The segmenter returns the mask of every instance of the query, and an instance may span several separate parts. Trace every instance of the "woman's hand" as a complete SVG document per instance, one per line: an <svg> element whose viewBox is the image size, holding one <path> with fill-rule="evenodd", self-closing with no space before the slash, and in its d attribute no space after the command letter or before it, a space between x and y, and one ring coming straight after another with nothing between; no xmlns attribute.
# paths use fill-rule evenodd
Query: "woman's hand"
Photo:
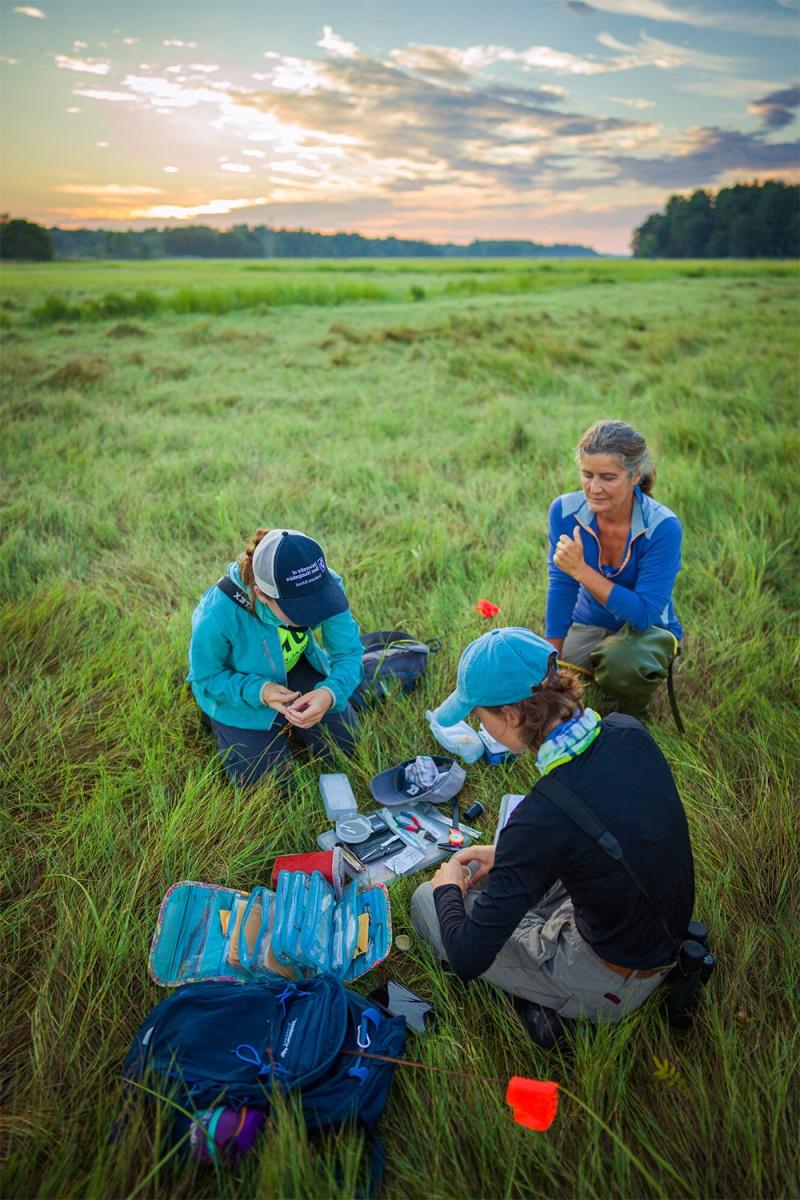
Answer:
<svg viewBox="0 0 800 1200"><path fill-rule="evenodd" d="M459 887L463 898L466 894L468 886L468 873L463 862L457 861L458 855L453 855L450 859L443 862L437 870L431 880L431 885L434 890L443 886L454 884Z"/></svg>
<svg viewBox="0 0 800 1200"><path fill-rule="evenodd" d="M287 716L287 706L297 699L300 695L299 691L293 691L280 684L267 682L262 686L260 694L261 703L273 709L282 715Z"/></svg>
<svg viewBox="0 0 800 1200"><path fill-rule="evenodd" d="M563 572L577 579L579 574L585 563L583 545L579 528L576 524L572 538L565 534L561 535L554 551L553 562Z"/></svg>
<svg viewBox="0 0 800 1200"><path fill-rule="evenodd" d="M322 687L303 694L285 709L285 715L289 723L299 728L306 729L313 727L321 721L333 704L333 696L327 688Z"/></svg>
<svg viewBox="0 0 800 1200"><path fill-rule="evenodd" d="M494 865L496 848L494 845L474 845L457 852L450 861L465 866L473 861L478 864L468 879L468 887L472 888L491 871Z"/></svg>

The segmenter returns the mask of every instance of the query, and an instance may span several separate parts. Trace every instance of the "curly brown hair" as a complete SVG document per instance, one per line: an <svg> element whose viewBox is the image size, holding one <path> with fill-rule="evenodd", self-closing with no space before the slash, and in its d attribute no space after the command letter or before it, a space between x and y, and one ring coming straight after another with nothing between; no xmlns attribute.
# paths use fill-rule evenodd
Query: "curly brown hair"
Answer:
<svg viewBox="0 0 800 1200"><path fill-rule="evenodd" d="M271 529L259 528L254 534L240 556L238 561L239 569L242 581L248 590L250 597L251 609L255 610L255 578L253 568L253 556L255 549L263 538L269 533Z"/></svg>
<svg viewBox="0 0 800 1200"><path fill-rule="evenodd" d="M544 740L547 729L553 725L570 719L578 710L582 711L583 684L576 674L561 667L550 680L531 696L510 705L485 706L489 712L500 713L510 708L518 715L520 736L531 750L537 750Z"/></svg>

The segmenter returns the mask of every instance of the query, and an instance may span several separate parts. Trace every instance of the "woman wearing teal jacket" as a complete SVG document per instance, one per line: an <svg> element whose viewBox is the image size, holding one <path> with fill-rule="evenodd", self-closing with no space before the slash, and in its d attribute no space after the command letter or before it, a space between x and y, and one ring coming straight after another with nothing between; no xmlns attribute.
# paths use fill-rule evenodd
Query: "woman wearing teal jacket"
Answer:
<svg viewBox="0 0 800 1200"><path fill-rule="evenodd" d="M205 592L193 614L188 677L196 701L211 723L229 778L238 783L253 784L268 770L285 780L293 758L287 736L290 731L303 745L327 759L331 741L348 755L353 751L357 719L349 699L361 681L362 643L340 577L330 570L319 543L295 529L258 530L238 561L229 564L225 576ZM322 646L313 637L312 630L319 629Z"/></svg>

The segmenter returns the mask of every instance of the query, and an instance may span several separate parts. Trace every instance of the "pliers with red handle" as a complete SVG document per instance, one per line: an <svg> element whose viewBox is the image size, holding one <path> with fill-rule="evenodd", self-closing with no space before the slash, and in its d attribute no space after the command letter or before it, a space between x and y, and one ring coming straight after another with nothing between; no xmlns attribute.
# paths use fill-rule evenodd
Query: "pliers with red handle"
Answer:
<svg viewBox="0 0 800 1200"><path fill-rule="evenodd" d="M399 812L397 822L400 828L407 832L418 835L422 835L425 840L432 842L436 840L433 834L423 826L419 820L415 815L405 812Z"/></svg>

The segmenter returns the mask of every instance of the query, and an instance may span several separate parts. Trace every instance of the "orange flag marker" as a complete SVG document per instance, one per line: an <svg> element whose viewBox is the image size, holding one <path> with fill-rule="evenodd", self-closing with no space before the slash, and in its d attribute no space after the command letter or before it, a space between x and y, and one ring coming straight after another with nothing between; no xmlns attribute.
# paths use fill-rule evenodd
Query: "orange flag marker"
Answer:
<svg viewBox="0 0 800 1200"><path fill-rule="evenodd" d="M509 1080L506 1095L506 1102L512 1108L515 1121L528 1128L539 1131L548 1129L556 1116L558 1101L558 1084L554 1082L542 1081L513 1075Z"/></svg>

